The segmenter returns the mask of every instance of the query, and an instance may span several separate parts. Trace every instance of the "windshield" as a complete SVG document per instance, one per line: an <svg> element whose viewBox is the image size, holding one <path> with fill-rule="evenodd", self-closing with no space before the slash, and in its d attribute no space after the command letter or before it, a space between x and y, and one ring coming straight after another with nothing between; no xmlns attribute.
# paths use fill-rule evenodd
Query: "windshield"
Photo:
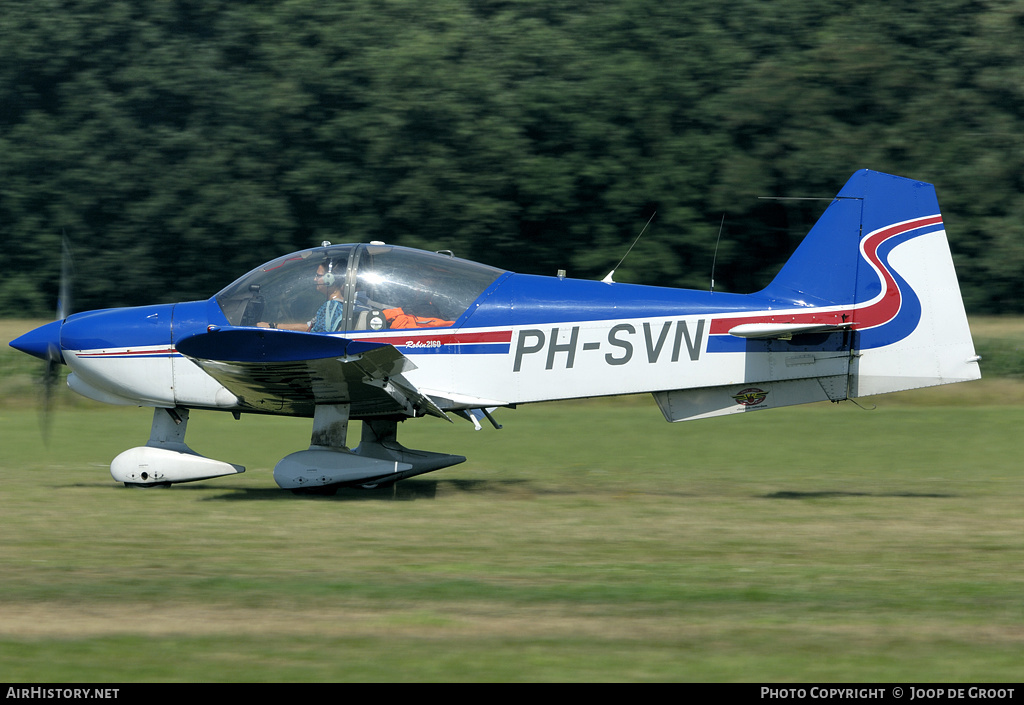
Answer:
<svg viewBox="0 0 1024 705"><path fill-rule="evenodd" d="M231 324L241 326L264 326L320 332L452 326L503 270L442 254L380 244L328 246L295 253L274 260L248 273L216 295L216 300Z"/></svg>

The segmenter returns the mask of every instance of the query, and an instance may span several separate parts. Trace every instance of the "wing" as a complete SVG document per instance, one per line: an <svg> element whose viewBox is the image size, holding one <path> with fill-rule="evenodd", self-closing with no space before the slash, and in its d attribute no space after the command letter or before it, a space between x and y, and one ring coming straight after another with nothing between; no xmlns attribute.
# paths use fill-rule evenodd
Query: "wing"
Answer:
<svg viewBox="0 0 1024 705"><path fill-rule="evenodd" d="M417 368L391 344L361 342L337 336L272 329L211 327L208 332L186 337L176 343L177 350L194 362L236 396L242 406L258 411L311 417L317 404L351 404L352 418L395 414L418 416L425 413L450 420L437 404L403 377L403 373Z"/></svg>

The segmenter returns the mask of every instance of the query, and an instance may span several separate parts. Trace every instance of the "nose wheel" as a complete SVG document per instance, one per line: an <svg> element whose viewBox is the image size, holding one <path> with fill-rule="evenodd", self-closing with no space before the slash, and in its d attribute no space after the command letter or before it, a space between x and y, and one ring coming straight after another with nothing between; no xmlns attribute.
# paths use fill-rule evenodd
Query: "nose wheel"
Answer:
<svg viewBox="0 0 1024 705"><path fill-rule="evenodd" d="M146 445L129 449L117 456L111 464L111 474L113 478L129 487L166 487L172 484L202 480L245 472L245 467L201 456L184 443L189 414L186 408L155 408L149 441Z"/></svg>

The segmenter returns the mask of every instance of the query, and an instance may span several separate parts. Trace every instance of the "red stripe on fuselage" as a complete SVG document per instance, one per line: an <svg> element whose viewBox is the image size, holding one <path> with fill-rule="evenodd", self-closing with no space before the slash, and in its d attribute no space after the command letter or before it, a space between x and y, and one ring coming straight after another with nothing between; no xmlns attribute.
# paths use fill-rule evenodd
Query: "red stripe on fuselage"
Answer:
<svg viewBox="0 0 1024 705"><path fill-rule="evenodd" d="M157 350L133 350L131 349L122 351L110 352L105 351L97 353L88 352L81 352L75 354L80 358L112 358L130 356L140 357L147 356L165 356L178 354L175 348L166 348Z"/></svg>
<svg viewBox="0 0 1024 705"><path fill-rule="evenodd" d="M398 346L407 344L409 342L438 342L443 345L450 345L484 343L510 343L512 338L512 330L481 332L454 332L442 333L437 331L431 332L427 329L396 329L389 331L390 335L370 337L359 336L353 339L363 342L368 342L390 344Z"/></svg>
<svg viewBox="0 0 1024 705"><path fill-rule="evenodd" d="M869 304L861 306L854 304L831 311L812 310L805 313L783 313L776 315L761 314L752 316L721 318L713 320L710 327L710 335L724 335L738 325L756 323L830 324L837 325L850 322L851 318L855 318L851 328L862 329L879 326L893 319L899 311L902 299L897 283L891 273L883 264L878 255L878 249L887 240L912 230L942 223L941 214L917 219L883 228L867 236L861 243L861 252L879 274L883 281L882 294Z"/></svg>

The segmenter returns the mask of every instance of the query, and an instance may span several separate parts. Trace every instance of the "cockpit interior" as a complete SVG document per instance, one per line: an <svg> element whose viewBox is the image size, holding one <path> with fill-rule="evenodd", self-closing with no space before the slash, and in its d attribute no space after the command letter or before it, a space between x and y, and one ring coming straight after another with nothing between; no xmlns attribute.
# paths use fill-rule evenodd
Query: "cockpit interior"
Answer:
<svg viewBox="0 0 1024 705"><path fill-rule="evenodd" d="M393 328L429 328L454 326L481 294L503 274L503 270L457 258L447 253L434 253L378 243L335 245L325 244L320 247L283 256L254 269L218 293L215 298L230 323L237 326L281 327L316 332L356 331L375 331Z"/></svg>

